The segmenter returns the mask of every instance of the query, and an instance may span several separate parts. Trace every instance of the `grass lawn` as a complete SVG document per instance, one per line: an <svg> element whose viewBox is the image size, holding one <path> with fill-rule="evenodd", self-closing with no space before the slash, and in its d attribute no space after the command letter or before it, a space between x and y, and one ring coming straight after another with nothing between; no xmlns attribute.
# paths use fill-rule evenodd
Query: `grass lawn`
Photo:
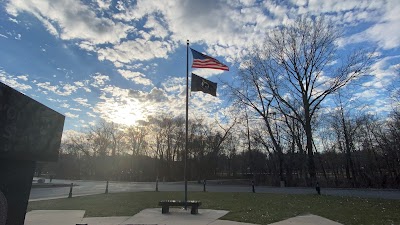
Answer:
<svg viewBox="0 0 400 225"><path fill-rule="evenodd" d="M345 224L368 224L381 225L400 224L400 200L387 200L341 197L329 196L307 195L268 194L264 193L230 193L190 192L188 196L190 200L201 200L203 205L199 208L219 209L231 211L221 219L261 224L266 224L275 222L295 216L307 214L314 214ZM122 216L131 216L146 208L156 208L159 200L178 199L183 199L183 192L136 192L134 193L119 193L105 194L71 198L32 202L29 203L28 210L34 210L77 209L86 210L85 217Z"/></svg>

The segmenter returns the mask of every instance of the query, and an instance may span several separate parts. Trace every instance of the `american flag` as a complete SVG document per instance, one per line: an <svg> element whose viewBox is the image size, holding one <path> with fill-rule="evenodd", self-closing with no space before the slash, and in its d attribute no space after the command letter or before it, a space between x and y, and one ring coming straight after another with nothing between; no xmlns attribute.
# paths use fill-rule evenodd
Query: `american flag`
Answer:
<svg viewBox="0 0 400 225"><path fill-rule="evenodd" d="M211 57L203 54L193 49L191 49L193 57L192 69L193 68L206 68L222 70L229 71L229 68L225 65L218 61L218 60Z"/></svg>

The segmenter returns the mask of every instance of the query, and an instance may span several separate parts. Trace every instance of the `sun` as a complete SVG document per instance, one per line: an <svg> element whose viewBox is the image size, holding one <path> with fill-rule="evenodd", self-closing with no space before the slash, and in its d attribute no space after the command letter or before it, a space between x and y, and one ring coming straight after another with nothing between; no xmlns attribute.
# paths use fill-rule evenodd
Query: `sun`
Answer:
<svg viewBox="0 0 400 225"><path fill-rule="evenodd" d="M128 126L132 126L137 125L137 122L141 120L146 120L147 116L145 112L147 107L137 103L133 103L131 104L119 105L112 110L108 116L111 121L115 123Z"/></svg>

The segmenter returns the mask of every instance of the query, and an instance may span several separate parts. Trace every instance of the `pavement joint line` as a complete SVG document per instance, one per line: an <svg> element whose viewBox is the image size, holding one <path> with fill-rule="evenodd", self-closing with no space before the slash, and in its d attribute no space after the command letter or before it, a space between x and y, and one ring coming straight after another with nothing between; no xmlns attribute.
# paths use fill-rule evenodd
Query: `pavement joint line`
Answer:
<svg viewBox="0 0 400 225"><path fill-rule="evenodd" d="M33 199L29 199L29 202L42 201L46 200L63 199L68 199L68 196L58 196L54 197L42 198ZM72 198L86 196L95 195L102 194L104 193L93 193L91 194L76 194L76 195L74 194Z"/></svg>

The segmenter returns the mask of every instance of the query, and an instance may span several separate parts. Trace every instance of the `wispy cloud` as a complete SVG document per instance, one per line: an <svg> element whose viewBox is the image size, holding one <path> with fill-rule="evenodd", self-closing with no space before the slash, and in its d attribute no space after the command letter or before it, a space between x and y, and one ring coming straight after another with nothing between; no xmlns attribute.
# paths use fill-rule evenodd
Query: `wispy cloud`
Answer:
<svg viewBox="0 0 400 225"><path fill-rule="evenodd" d="M90 112L87 112L86 114L91 117L98 117L96 115Z"/></svg>
<svg viewBox="0 0 400 225"><path fill-rule="evenodd" d="M125 79L130 80L138 84L146 85L147 86L152 85L152 84L151 80L146 78L145 75L139 72L133 72L129 70L126 70L118 69L118 71Z"/></svg>
<svg viewBox="0 0 400 225"><path fill-rule="evenodd" d="M206 78L219 74L221 74L225 71L221 70L207 69L195 69L191 72L195 73L195 74L203 77Z"/></svg>
<svg viewBox="0 0 400 225"><path fill-rule="evenodd" d="M82 98L74 98L73 101L74 101L80 104L80 105L88 107L92 105L88 104L88 99Z"/></svg>
<svg viewBox="0 0 400 225"><path fill-rule="evenodd" d="M0 81L9 86L16 89L21 91L25 91L33 88L31 86L20 81L27 81L27 75L15 76L9 74L2 70L0 70Z"/></svg>
<svg viewBox="0 0 400 225"><path fill-rule="evenodd" d="M80 88L86 91L87 92L91 92L91 90L89 86L89 81L87 80L83 80L85 81L78 81L74 82L75 85Z"/></svg>
<svg viewBox="0 0 400 225"><path fill-rule="evenodd" d="M66 112L65 115L66 116L70 118L77 118L80 116L69 112Z"/></svg>
<svg viewBox="0 0 400 225"><path fill-rule="evenodd" d="M94 81L92 84L91 82L91 86L97 87L101 87L104 86L107 81L111 81L110 80L109 76L100 74L101 73L96 73L96 74L91 76Z"/></svg>
<svg viewBox="0 0 400 225"><path fill-rule="evenodd" d="M8 2L6 9L9 14L16 16L22 12L27 12L32 14L44 24L52 34L65 40L72 40L76 39L81 40L86 40L96 44L109 43L117 43L120 39L125 38L130 31L135 30L132 26L111 20L103 17L99 18L93 9L87 5L83 4L79 1L64 0L56 1L15 0L13 0Z"/></svg>
<svg viewBox="0 0 400 225"><path fill-rule="evenodd" d="M76 86L69 84L65 84L61 87L57 85L53 85L49 82L39 82L35 84L42 89L53 92L55 94L62 96L68 96L75 92L76 92L77 88Z"/></svg>

